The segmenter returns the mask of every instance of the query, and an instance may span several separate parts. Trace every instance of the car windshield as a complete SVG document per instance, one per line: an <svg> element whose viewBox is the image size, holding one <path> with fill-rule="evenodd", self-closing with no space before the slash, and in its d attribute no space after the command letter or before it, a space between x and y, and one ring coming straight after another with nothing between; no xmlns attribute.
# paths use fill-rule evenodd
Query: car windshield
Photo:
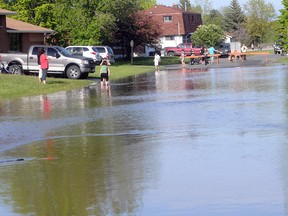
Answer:
<svg viewBox="0 0 288 216"><path fill-rule="evenodd" d="M72 55L73 54L64 48L59 46L55 46L55 49L62 55L66 57L71 57Z"/></svg>

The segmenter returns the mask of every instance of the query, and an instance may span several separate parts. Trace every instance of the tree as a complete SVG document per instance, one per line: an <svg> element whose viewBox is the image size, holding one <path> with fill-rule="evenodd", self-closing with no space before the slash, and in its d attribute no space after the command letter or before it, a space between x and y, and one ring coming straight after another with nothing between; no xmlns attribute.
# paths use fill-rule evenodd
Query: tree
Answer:
<svg viewBox="0 0 288 216"><path fill-rule="evenodd" d="M224 16L217 10L213 9L213 11L212 9L208 15L207 15L205 24L214 24L218 26L223 29L224 27Z"/></svg>
<svg viewBox="0 0 288 216"><path fill-rule="evenodd" d="M128 59L131 52L130 51L130 41L133 40L135 46L142 44L151 43L155 42L160 35L160 27L153 21L151 17L145 14L140 12L139 2L134 0L111 0L106 2L102 9L105 13L106 12L112 13L116 20L116 28L113 32L113 44L126 48L127 52ZM130 13L125 13L125 11L133 11Z"/></svg>
<svg viewBox="0 0 288 216"><path fill-rule="evenodd" d="M142 10L144 10L152 7L156 5L157 4L156 0L139 0L140 8Z"/></svg>
<svg viewBox="0 0 288 216"><path fill-rule="evenodd" d="M288 49L288 27L287 29L288 21L288 0L283 0L282 3L284 5L284 9L280 10L280 14L281 13L278 18L277 27L277 33L278 35L281 39L283 44L282 44L285 50L287 51Z"/></svg>
<svg viewBox="0 0 288 216"><path fill-rule="evenodd" d="M208 25L200 25L192 35L191 38L195 45L212 46L216 46L220 44L221 43L224 36L224 31L218 26L214 24L210 24Z"/></svg>
<svg viewBox="0 0 288 216"><path fill-rule="evenodd" d="M128 47L132 38L136 44L149 43L155 42L161 32L159 26L144 14L139 13L140 10L156 5L156 0L67 0L17 0L0 0L0 6L9 10L13 10L17 12L16 19L55 30L55 33L47 37L50 44L65 46L72 44L75 45L98 45L96 44L118 45Z"/></svg>
<svg viewBox="0 0 288 216"><path fill-rule="evenodd" d="M238 0L231 0L230 5L225 11L224 16L224 26L226 31L231 32L237 32L241 27L241 26L245 21L245 15L241 8L240 3L239 5Z"/></svg>
<svg viewBox="0 0 288 216"><path fill-rule="evenodd" d="M206 21L209 14L212 9L212 4L211 0L194 0L194 5L193 3L192 9L194 12L201 13L203 22L203 24L206 24Z"/></svg>
<svg viewBox="0 0 288 216"><path fill-rule="evenodd" d="M179 6L180 4L181 9L191 12L192 10L192 6L190 1L188 0L180 0L179 2Z"/></svg>
<svg viewBox="0 0 288 216"><path fill-rule="evenodd" d="M247 20L245 25L251 40L255 43L261 43L264 41L265 37L271 26L273 20L276 16L275 10L272 4L270 3L266 3L265 0L249 0L244 6L247 16Z"/></svg>

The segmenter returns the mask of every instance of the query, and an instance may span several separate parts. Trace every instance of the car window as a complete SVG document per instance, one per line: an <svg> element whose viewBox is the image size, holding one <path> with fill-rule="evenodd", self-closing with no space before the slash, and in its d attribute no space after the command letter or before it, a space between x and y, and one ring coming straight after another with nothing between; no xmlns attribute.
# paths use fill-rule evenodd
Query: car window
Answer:
<svg viewBox="0 0 288 216"><path fill-rule="evenodd" d="M86 47L83 47L83 51L88 51L90 50Z"/></svg>
<svg viewBox="0 0 288 216"><path fill-rule="evenodd" d="M108 47L107 46L108 52L108 53L113 54L113 52L112 48Z"/></svg>
<svg viewBox="0 0 288 216"><path fill-rule="evenodd" d="M72 52L72 48L70 47L65 49L68 50L70 52Z"/></svg>
<svg viewBox="0 0 288 216"><path fill-rule="evenodd" d="M101 53L105 53L106 52L105 49L106 48L98 47L97 46L97 50Z"/></svg>
<svg viewBox="0 0 288 216"><path fill-rule="evenodd" d="M51 48L48 48L47 55L49 56L56 57L57 52L58 53L55 49Z"/></svg>
<svg viewBox="0 0 288 216"><path fill-rule="evenodd" d="M71 52L68 51L64 48L59 46L54 46L55 49L61 54L66 57L71 57L72 55L71 56Z"/></svg>
<svg viewBox="0 0 288 216"><path fill-rule="evenodd" d="M186 46L185 44L186 48L190 48L191 44L186 44Z"/></svg>
<svg viewBox="0 0 288 216"><path fill-rule="evenodd" d="M180 48L184 48L184 44L179 44L178 47Z"/></svg>
<svg viewBox="0 0 288 216"><path fill-rule="evenodd" d="M92 50L95 52L99 52L97 48L96 47L92 47Z"/></svg>
<svg viewBox="0 0 288 216"><path fill-rule="evenodd" d="M78 55L82 55L83 53L83 51L81 47L76 47L75 49L74 47L73 54Z"/></svg>
<svg viewBox="0 0 288 216"><path fill-rule="evenodd" d="M32 51L32 55L37 55L38 49L41 47L34 47Z"/></svg>

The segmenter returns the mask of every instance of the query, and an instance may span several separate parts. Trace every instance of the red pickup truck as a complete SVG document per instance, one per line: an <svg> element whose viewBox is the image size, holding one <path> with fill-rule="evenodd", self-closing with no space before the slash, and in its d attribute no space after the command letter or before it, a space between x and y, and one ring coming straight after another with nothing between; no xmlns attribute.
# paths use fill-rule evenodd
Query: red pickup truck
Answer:
<svg viewBox="0 0 288 216"><path fill-rule="evenodd" d="M182 51L184 51L185 55L191 55L191 50L193 50L195 56L196 55L200 55L201 51L201 48L193 45L192 43L182 43L175 47L168 47L164 48L164 55L167 56L180 56Z"/></svg>

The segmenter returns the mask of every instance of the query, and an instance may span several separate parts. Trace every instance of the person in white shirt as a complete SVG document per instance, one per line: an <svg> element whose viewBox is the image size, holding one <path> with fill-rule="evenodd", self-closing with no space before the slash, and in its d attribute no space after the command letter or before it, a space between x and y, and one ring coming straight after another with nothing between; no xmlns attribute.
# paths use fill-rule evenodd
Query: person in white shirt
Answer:
<svg viewBox="0 0 288 216"><path fill-rule="evenodd" d="M247 48L244 43L241 47L241 53L245 53L243 54L241 54L241 56L243 60L247 60L246 59Z"/></svg>
<svg viewBox="0 0 288 216"><path fill-rule="evenodd" d="M155 70L158 71L159 71L159 63L161 60L161 59L160 55L156 52L155 53L154 59L153 62L154 60Z"/></svg>

